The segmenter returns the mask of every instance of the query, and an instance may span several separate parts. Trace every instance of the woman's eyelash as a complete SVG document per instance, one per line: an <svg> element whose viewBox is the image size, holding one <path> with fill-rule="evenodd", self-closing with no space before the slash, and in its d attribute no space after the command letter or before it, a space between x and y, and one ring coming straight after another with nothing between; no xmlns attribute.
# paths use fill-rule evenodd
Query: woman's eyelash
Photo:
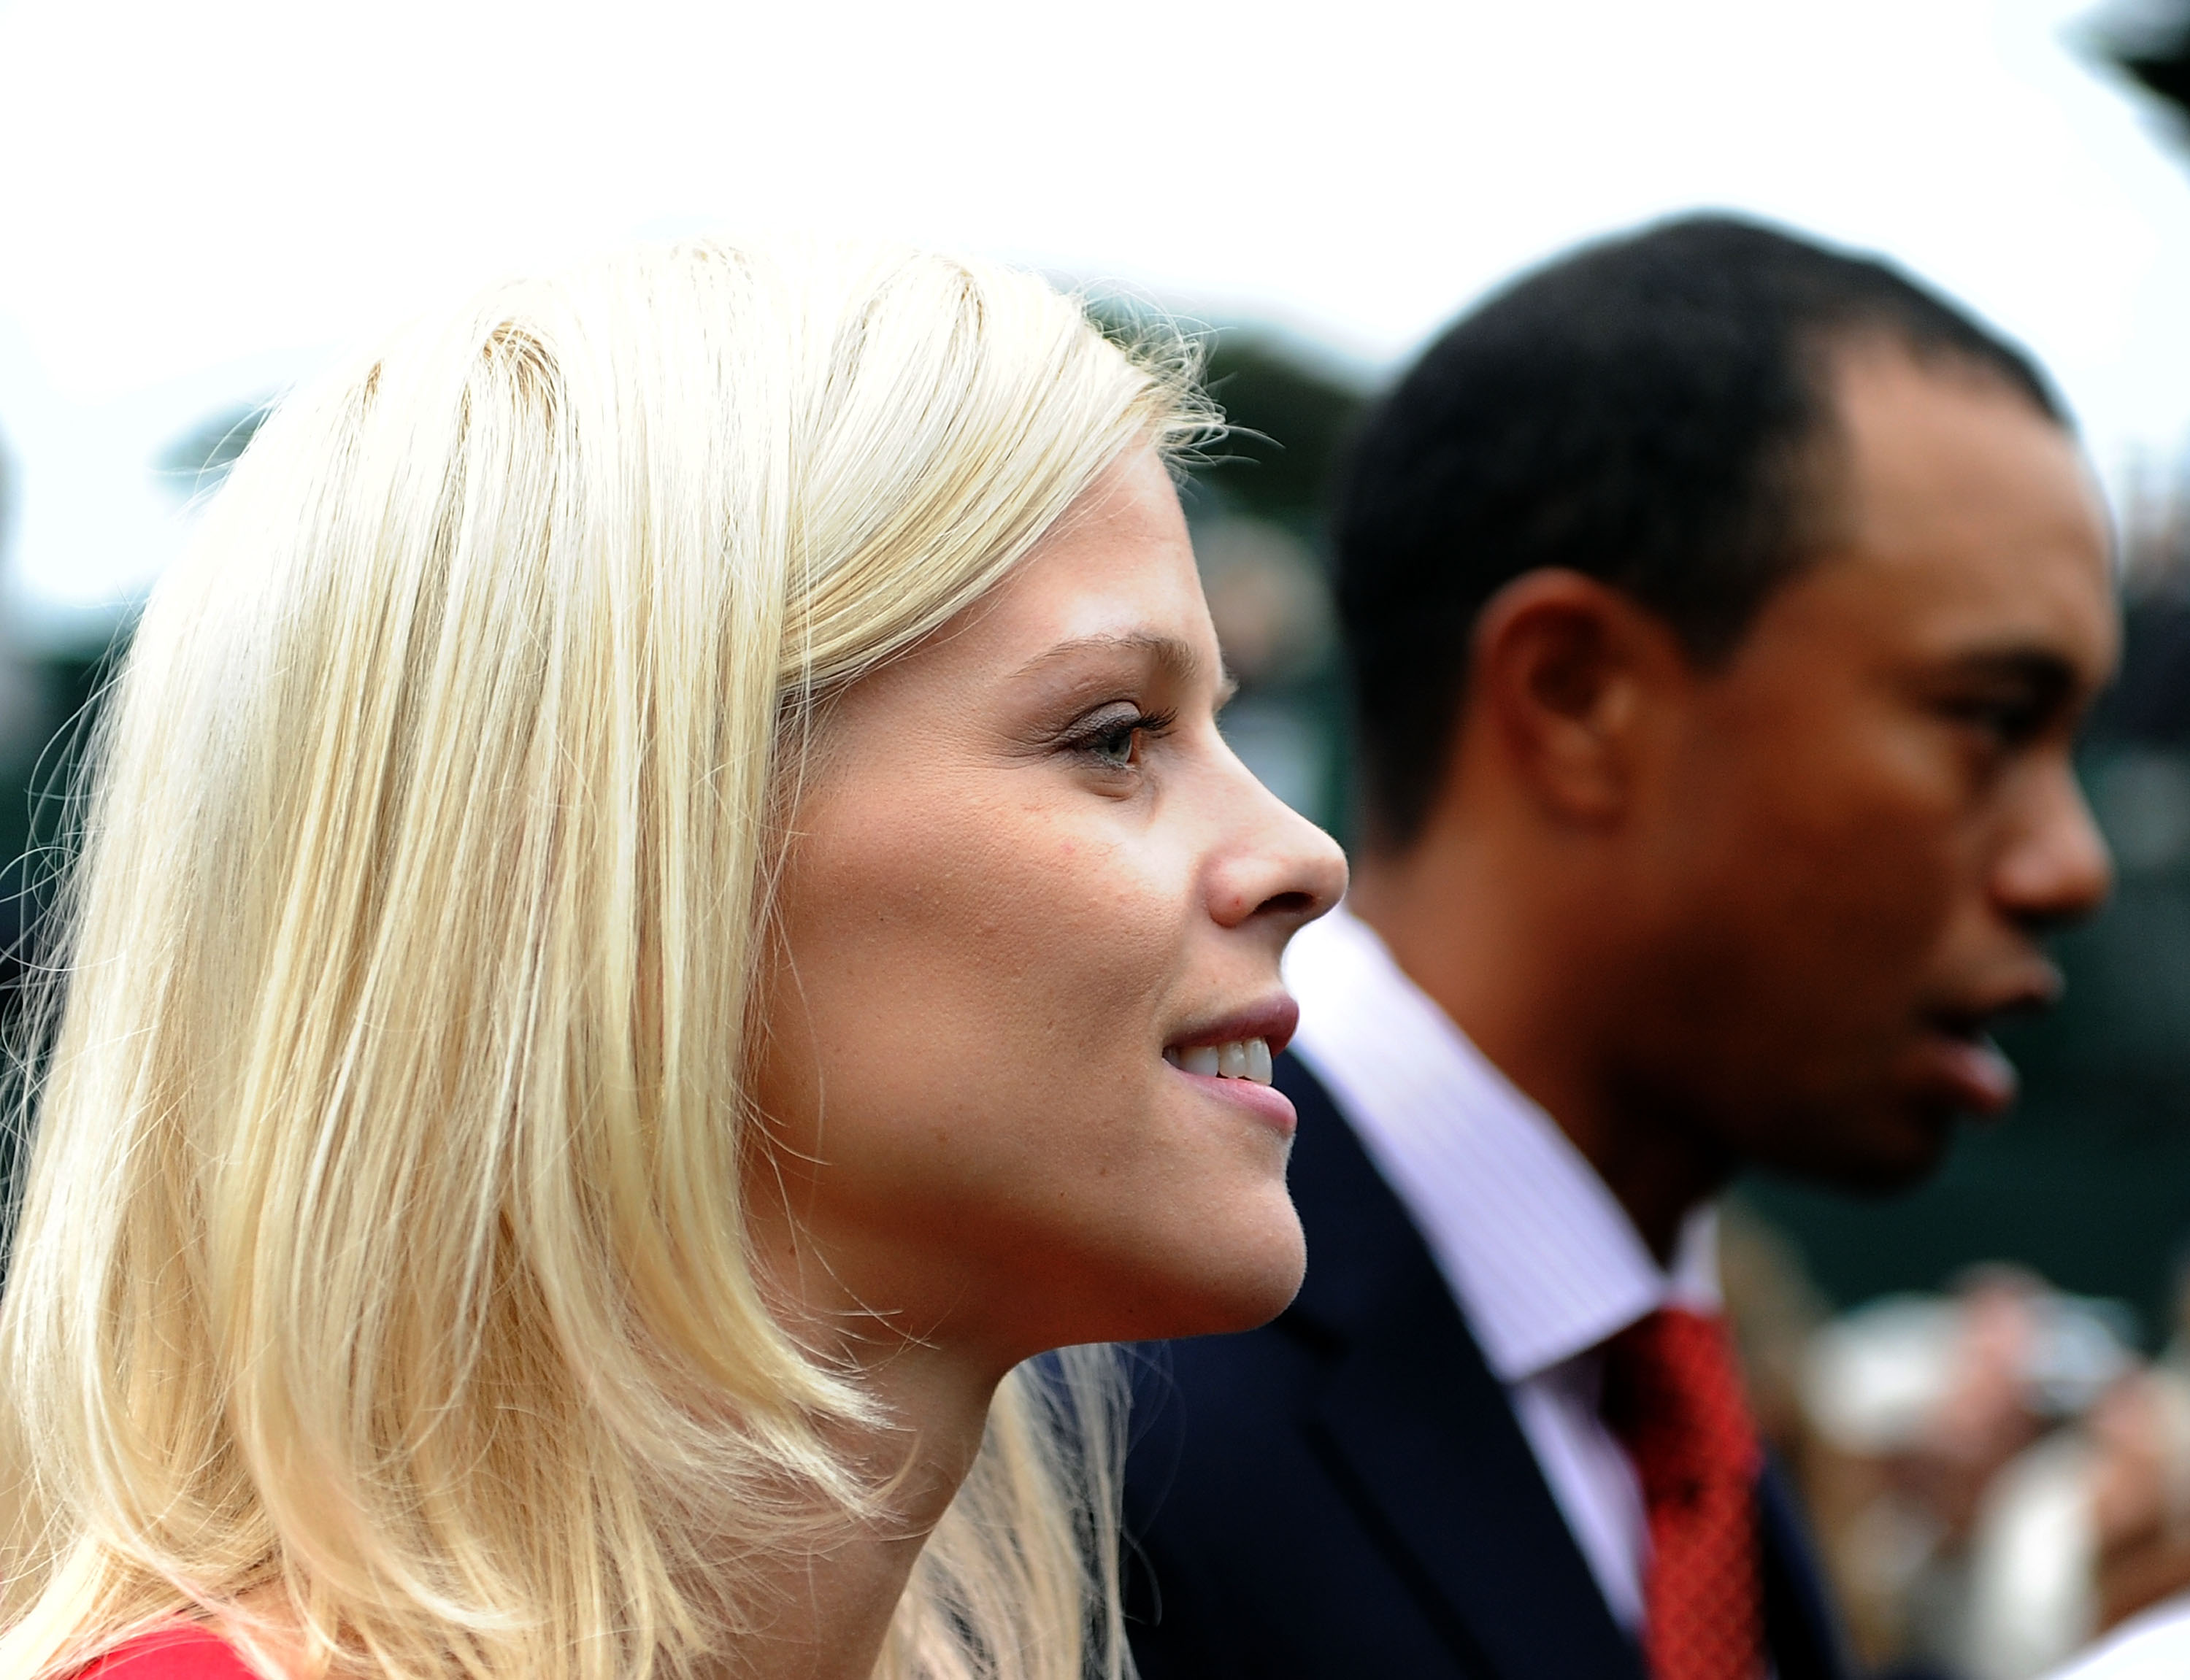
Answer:
<svg viewBox="0 0 2190 1680"><path fill-rule="evenodd" d="M1068 737L1064 744L1071 749L1115 768L1130 764L1135 746L1142 738L1160 738L1170 730L1177 717L1175 710L1149 713L1137 711L1128 714L1107 716L1092 722Z"/></svg>

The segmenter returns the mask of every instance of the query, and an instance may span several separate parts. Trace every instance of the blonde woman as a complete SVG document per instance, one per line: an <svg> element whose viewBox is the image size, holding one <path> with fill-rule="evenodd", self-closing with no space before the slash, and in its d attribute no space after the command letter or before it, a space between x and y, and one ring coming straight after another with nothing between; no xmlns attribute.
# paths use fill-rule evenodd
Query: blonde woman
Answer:
<svg viewBox="0 0 2190 1680"><path fill-rule="evenodd" d="M283 405L213 505L194 555L156 591L110 705L71 909L73 947L0 1323L0 1451L9 1518L0 1674L13 1677L970 1677L1055 1680L1120 1672L1107 1386L1096 1354L1028 1367L1044 1349L1252 1325L1290 1298L1302 1259L1283 1178L1291 1111L1265 1081L1293 1017L1276 977L1283 943L1342 890L1339 854L1253 783L1217 733L1224 681L1165 458L1208 426L1179 353L1121 349L1033 277L919 254L782 253L698 245L503 288L421 325Z"/></svg>

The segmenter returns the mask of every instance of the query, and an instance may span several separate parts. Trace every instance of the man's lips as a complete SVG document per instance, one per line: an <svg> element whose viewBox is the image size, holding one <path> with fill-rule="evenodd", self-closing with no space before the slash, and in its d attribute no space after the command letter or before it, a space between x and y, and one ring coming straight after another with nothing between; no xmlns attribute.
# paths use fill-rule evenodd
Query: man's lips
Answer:
<svg viewBox="0 0 2190 1680"><path fill-rule="evenodd" d="M1936 1100L1980 1116L1996 1115L2011 1104L2019 1089L2018 1074L1992 1038L1990 1025L2003 1015L2042 1009L2056 999L2062 986L2058 972L2050 964L2036 964L1974 998L1926 1010L1907 1071L1914 1083Z"/></svg>
<svg viewBox="0 0 2190 1680"><path fill-rule="evenodd" d="M2057 999L2063 984L2057 967L2034 953L1989 983L1973 987L1958 998L1923 1010L1917 1038L1903 1066L1905 1080L1933 1100L1981 1117L1998 1114L2013 1101L2020 1088L2018 1074L1992 1038L1991 1026L2002 1016L2044 1010Z"/></svg>
<svg viewBox="0 0 2190 1680"><path fill-rule="evenodd" d="M2019 1089L2019 1075L1987 1031L1951 1031L1935 1027L1923 1032L1905 1066L1912 1082L1928 1095L1958 1110L1988 1117L2001 1112L2012 1102Z"/></svg>

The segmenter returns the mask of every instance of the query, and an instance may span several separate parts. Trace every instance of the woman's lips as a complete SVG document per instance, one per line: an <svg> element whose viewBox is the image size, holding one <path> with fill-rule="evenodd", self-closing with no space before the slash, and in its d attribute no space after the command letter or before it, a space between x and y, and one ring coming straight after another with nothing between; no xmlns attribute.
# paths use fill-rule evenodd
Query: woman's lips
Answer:
<svg viewBox="0 0 2190 1680"><path fill-rule="evenodd" d="M1161 1055L1175 1076L1205 1089L1208 1095L1244 1108L1289 1139L1296 1128L1296 1112L1289 1099L1272 1085L1274 1057L1291 1038L1298 1025L1298 1006L1290 995L1281 991L1248 1008L1183 1029L1166 1044Z"/></svg>
<svg viewBox="0 0 2190 1680"><path fill-rule="evenodd" d="M1189 1072L1174 1066L1172 1074L1201 1089L1213 1098L1240 1107L1289 1140L1296 1130L1297 1113L1290 1099L1274 1086L1244 1078L1229 1078Z"/></svg>
<svg viewBox="0 0 2190 1680"><path fill-rule="evenodd" d="M1269 1044L1260 1037L1166 1049L1164 1058L1174 1066L1195 1074L1233 1079L1246 1079L1268 1085L1274 1076L1274 1059Z"/></svg>
<svg viewBox="0 0 2190 1680"><path fill-rule="evenodd" d="M1177 1054L1193 1049L1245 1044L1260 1038L1273 1057L1282 1051L1296 1030L1299 1015L1298 1004L1282 990L1256 1004L1219 1018L1211 1018L1178 1031L1168 1038L1164 1050L1166 1059L1176 1060Z"/></svg>

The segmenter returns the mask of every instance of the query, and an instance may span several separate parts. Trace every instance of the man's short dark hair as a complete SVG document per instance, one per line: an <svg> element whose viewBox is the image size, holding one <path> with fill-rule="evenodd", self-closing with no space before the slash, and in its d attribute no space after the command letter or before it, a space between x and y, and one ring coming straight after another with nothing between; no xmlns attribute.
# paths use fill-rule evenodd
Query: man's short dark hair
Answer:
<svg viewBox="0 0 2190 1680"><path fill-rule="evenodd" d="M1699 662L1724 657L1772 591L1812 558L1830 525L1831 355L1849 341L1876 334L1922 360L1950 359L1996 377L2055 424L2068 424L2062 406L2027 355L1896 269L1734 218L1699 215L1583 248L1525 276L1450 327L1368 418L1357 444L1336 520L1337 596L1347 636L1369 833L1377 845L1403 848L1418 835L1445 774L1457 721L1472 625L1490 596L1522 573L1568 568L1615 585L1668 621Z"/></svg>

